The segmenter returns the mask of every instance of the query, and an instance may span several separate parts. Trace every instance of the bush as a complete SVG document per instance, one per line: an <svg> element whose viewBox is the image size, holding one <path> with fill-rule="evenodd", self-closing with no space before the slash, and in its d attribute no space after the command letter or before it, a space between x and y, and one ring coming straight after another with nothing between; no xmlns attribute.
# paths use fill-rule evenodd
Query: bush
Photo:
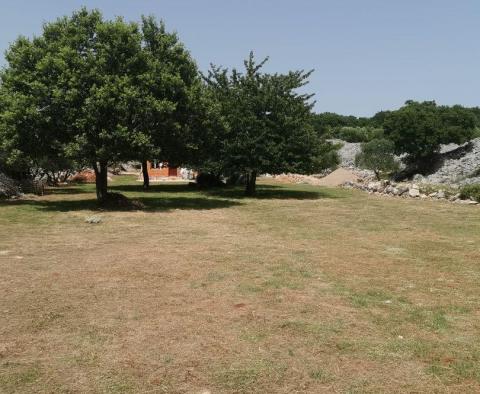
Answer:
<svg viewBox="0 0 480 394"><path fill-rule="evenodd" d="M196 179L196 183L199 188L210 188L224 186L225 184L220 177L220 176L210 173L204 172L202 172L197 175Z"/></svg>
<svg viewBox="0 0 480 394"><path fill-rule="evenodd" d="M478 202L480 202L480 184L473 184L469 185L466 185L461 188L460 193L460 198L465 199L472 199Z"/></svg>
<svg viewBox="0 0 480 394"><path fill-rule="evenodd" d="M361 127L347 127L341 127L332 132L333 137L340 139L344 141L353 143L364 142L368 142L374 139L383 138L383 128Z"/></svg>
<svg viewBox="0 0 480 394"><path fill-rule="evenodd" d="M380 179L380 174L384 172L389 173L398 170L398 163L395 158L394 153L394 144L392 141L385 139L376 139L369 142L362 144L362 151L355 157L355 163L357 167L373 170L377 178Z"/></svg>

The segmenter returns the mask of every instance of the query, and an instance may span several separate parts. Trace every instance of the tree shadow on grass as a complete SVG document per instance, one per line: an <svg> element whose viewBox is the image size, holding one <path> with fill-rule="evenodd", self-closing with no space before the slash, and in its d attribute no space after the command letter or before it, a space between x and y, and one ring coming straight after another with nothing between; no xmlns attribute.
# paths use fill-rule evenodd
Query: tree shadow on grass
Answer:
<svg viewBox="0 0 480 394"><path fill-rule="evenodd" d="M51 211L64 212L86 210L99 211L132 211L139 210L147 212L162 212L174 210L207 210L225 208L241 205L239 202L223 199L200 197L184 198L186 197L142 197L133 199L142 203L145 207L141 209L136 209L117 207L99 207L95 198L70 200L20 200L0 202L0 206L30 206L41 211Z"/></svg>
<svg viewBox="0 0 480 394"><path fill-rule="evenodd" d="M307 186L310 190L301 189L303 185L293 188L289 185L273 185L261 184L257 186L257 192L255 196L245 196L243 187L224 187L204 190L200 190L187 184L156 184L151 186L150 191L144 192L142 185L113 185L109 187L109 191L132 193L134 195L127 195L130 199L138 201L145 206L141 209L117 207L99 207L94 197L94 190L84 186L70 186L53 189L52 195L79 195L87 193L93 196L74 199L53 199L45 198L25 199L9 201L0 201L0 206L28 206L43 211L54 211L63 212L84 210L99 211L126 211L139 210L147 212L163 212L177 209L182 210L206 210L226 208L242 205L241 199L250 198L258 199L305 200L330 199L345 198L344 191L336 189L315 188ZM190 192L190 196L181 194Z"/></svg>
<svg viewBox="0 0 480 394"><path fill-rule="evenodd" d="M77 185L72 185L53 187L49 187L45 190L47 195L71 195L80 194L91 193L95 191L95 186L86 184L75 184Z"/></svg>
<svg viewBox="0 0 480 394"><path fill-rule="evenodd" d="M343 197L342 192L334 189L322 189L312 190L292 189L287 186L265 185L257 185L256 195L252 196L247 196L243 187L238 186L232 187L217 188L203 191L206 194L218 197L236 199L252 198L257 199L282 199L286 200L290 199L301 200L332 199Z"/></svg>
<svg viewBox="0 0 480 394"><path fill-rule="evenodd" d="M154 193L190 193L198 190L194 187L193 187L186 183L174 184L176 183L165 183L161 184L151 183L149 189L145 190L143 188L143 184L134 185L130 184L126 185L109 185L109 190L116 192L130 192L151 194Z"/></svg>
<svg viewBox="0 0 480 394"><path fill-rule="evenodd" d="M169 184L151 184L148 190L143 190L143 183L137 184L108 184L108 190L116 192L128 192L152 194L153 193L182 193L196 191L196 189L186 183L176 184L171 183ZM75 183L77 184L64 185L56 187L48 187L46 190L46 194L51 195L69 195L89 193L95 193L95 184L87 183Z"/></svg>

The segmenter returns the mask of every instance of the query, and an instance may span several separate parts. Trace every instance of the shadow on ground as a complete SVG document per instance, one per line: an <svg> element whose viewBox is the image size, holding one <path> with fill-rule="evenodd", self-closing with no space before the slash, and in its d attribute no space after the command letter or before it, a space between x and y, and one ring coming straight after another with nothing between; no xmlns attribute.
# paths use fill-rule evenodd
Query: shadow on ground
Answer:
<svg viewBox="0 0 480 394"><path fill-rule="evenodd" d="M49 187L45 190L47 195L51 194L58 195L71 195L80 194L91 193L95 191L94 186L90 185L80 184L77 184L73 185L57 187Z"/></svg>
<svg viewBox="0 0 480 394"><path fill-rule="evenodd" d="M225 208L241 205L241 203L224 199L219 199L203 197L194 198L174 197L147 197L135 198L133 199L139 201L146 206L142 211L168 211L177 209L184 210L207 210ZM0 206L29 206L42 211L53 211L64 212L84 210L113 211L126 211L133 210L128 208L100 207L98 205L96 199L92 198L87 199L67 200L21 200L1 202Z"/></svg>
<svg viewBox="0 0 480 394"><path fill-rule="evenodd" d="M109 190L118 193L125 193L128 198L142 203L145 207L142 211L166 211L178 209L183 210L206 210L226 208L243 205L239 200L247 198L259 199L308 200L342 198L342 192L332 189L312 190L292 189L287 186L265 185L258 185L256 196L245 196L243 187L225 187L206 190L200 190L187 184L162 184L160 185L152 185L148 191L144 191L142 185L110 185ZM83 186L69 186L49 190L49 196L58 196L58 199L44 198L25 199L0 202L0 206L25 206L44 211L54 211L63 212L85 210L126 211L132 209L117 207L99 207L94 196L94 189ZM91 195L87 198L67 199L61 199L62 196L87 194Z"/></svg>
<svg viewBox="0 0 480 394"><path fill-rule="evenodd" d="M130 184L126 185L109 185L109 190L122 193L123 192L144 193L148 194L161 193L190 193L198 191L195 187L185 183L173 184L175 183L166 183L160 184L152 183L148 190L144 190L142 184L134 185Z"/></svg>
<svg viewBox="0 0 480 394"><path fill-rule="evenodd" d="M266 185L258 185L256 193L254 196L246 196L243 187L231 187L217 188L203 191L205 194L218 197L237 199L251 198L256 199L286 199L307 200L340 198L343 196L333 189L312 190L292 189L286 186Z"/></svg>

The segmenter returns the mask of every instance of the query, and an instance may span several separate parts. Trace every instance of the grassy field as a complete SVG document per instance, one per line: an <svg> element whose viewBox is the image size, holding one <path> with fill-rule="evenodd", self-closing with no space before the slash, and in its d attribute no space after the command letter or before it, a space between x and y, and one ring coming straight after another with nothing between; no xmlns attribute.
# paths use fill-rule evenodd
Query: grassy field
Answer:
<svg viewBox="0 0 480 394"><path fill-rule="evenodd" d="M355 191L261 183L258 198L244 198L240 189L224 189L214 192L199 192L182 185L154 185L148 194L130 177L114 178L112 189L141 200L147 207L142 211L96 211L92 186L62 188L44 197L0 203L0 393L277 393L480 392L480 208L437 202L382 198ZM86 224L85 218L94 214L103 218L100 224Z"/></svg>

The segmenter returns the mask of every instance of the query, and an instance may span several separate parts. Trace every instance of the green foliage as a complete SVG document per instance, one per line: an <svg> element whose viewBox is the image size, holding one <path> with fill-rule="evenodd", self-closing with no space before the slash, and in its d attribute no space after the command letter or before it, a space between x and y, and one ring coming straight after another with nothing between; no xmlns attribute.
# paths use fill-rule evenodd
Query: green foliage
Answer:
<svg viewBox="0 0 480 394"><path fill-rule="evenodd" d="M297 89L306 85L311 72L292 71L287 74L268 74L260 72L267 59L257 65L252 54L244 63L246 70L242 73L233 68L232 72L213 66L205 79L207 86L206 93L210 103L210 112L218 116L215 131L209 140L210 146L203 149L211 153L211 163L224 175L235 173L245 174L248 186L254 187L256 175L264 173L278 174L283 172L312 173L319 171L332 161L334 156L333 146L321 140L311 125L311 95L297 93Z"/></svg>
<svg viewBox="0 0 480 394"><path fill-rule="evenodd" d="M475 122L477 130L478 129L480 129L480 107L474 107L468 109L475 118Z"/></svg>
<svg viewBox="0 0 480 394"><path fill-rule="evenodd" d="M162 158L170 159L175 151L177 161L185 151L182 137L189 129L193 112L191 101L201 85L195 64L174 34L167 33L163 24L155 21L153 17L143 18L141 27L136 23L127 23L121 18L105 21L99 11L89 11L84 8L69 17L64 17L44 25L42 35L31 40L21 37L10 48L6 55L8 65L2 76L2 108L1 129L4 150L8 153L7 162L21 165L30 162L51 162L64 157L92 166L102 175L102 194L106 193L106 168L109 163L161 154Z"/></svg>
<svg viewBox="0 0 480 394"><path fill-rule="evenodd" d="M471 185L466 185L461 188L460 193L460 197L463 199L472 199L478 202L480 202L480 184L469 184Z"/></svg>
<svg viewBox="0 0 480 394"><path fill-rule="evenodd" d="M314 114L312 117L312 124L317 133L322 136L331 135L341 128L348 127L353 128L357 127L361 127L374 126L369 118L362 117L358 118L354 116L350 115L342 115L334 113L328 112L318 114Z"/></svg>
<svg viewBox="0 0 480 394"><path fill-rule="evenodd" d="M454 142L458 144L465 142L473 136L475 125L475 118L469 110L459 106L448 107L444 106L437 106L434 101L422 102L407 101L404 107L392 112L385 119L384 126L385 136L393 141L395 145L395 150L397 154L407 153L407 162L428 166L431 162L434 156L440 150L440 145Z"/></svg>
<svg viewBox="0 0 480 394"><path fill-rule="evenodd" d="M332 136L347 142L357 143L360 142L367 142L379 138L383 137L383 128L361 127L356 127L344 126L346 127L341 127L332 132Z"/></svg>
<svg viewBox="0 0 480 394"><path fill-rule="evenodd" d="M390 111L379 111L371 118L369 119L371 127L383 127L384 122L386 117L392 112Z"/></svg>
<svg viewBox="0 0 480 394"><path fill-rule="evenodd" d="M392 141L385 139L375 139L362 145L362 151L356 156L355 160L356 166L374 171L379 180L381 173L389 173L398 170L398 163L395 159L394 154L394 144Z"/></svg>

